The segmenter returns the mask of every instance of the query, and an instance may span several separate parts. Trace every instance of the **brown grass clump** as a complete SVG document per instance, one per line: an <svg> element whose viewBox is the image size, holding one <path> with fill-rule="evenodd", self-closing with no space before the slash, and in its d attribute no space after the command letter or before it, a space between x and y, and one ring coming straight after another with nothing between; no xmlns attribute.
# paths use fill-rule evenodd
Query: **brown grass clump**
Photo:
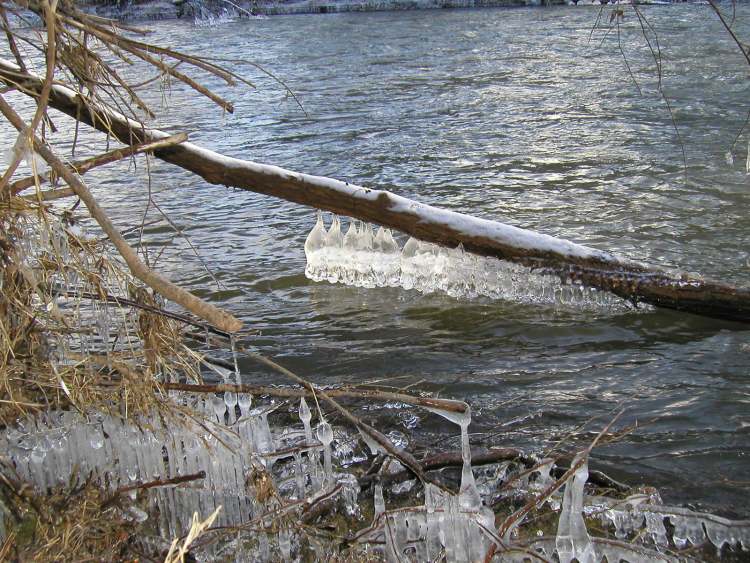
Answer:
<svg viewBox="0 0 750 563"><path fill-rule="evenodd" d="M138 559L141 546L136 546L132 539L142 526L137 502L124 495L109 495L90 482L45 494L40 494L8 476L9 471L4 466L0 475L0 497L9 509L13 526L5 544L2 548L9 560L46 562L57 561L134 561Z"/></svg>

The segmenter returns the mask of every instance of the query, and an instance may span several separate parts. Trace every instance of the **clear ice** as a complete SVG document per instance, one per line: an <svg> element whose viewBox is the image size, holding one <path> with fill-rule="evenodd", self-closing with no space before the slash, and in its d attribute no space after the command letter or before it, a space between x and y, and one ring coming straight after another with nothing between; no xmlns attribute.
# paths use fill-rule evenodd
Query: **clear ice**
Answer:
<svg viewBox="0 0 750 563"><path fill-rule="evenodd" d="M308 235L304 246L307 262L305 273L309 279L369 288L380 287L400 287L407 290L414 289L423 293L442 292L457 298L485 297L494 299L559 307L616 313L631 309L627 302L609 293L577 284L562 282L558 276L539 274L521 265L493 258L482 257L465 251L462 245L451 249L409 238L402 249L394 238L392 230L379 227L375 234L371 225L350 220L346 234L342 235L341 220L334 214L330 229L326 230L322 213L318 212L315 225Z"/></svg>
<svg viewBox="0 0 750 563"><path fill-rule="evenodd" d="M556 548L560 563L568 563L574 559L581 563L593 563L599 561L595 553L583 516L584 487L588 477L587 453L574 457L573 465L582 461L582 464L568 480L565 485L561 514L559 518L556 540Z"/></svg>
<svg viewBox="0 0 750 563"><path fill-rule="evenodd" d="M269 425L267 409L250 411L250 396L242 394L234 398L216 395L204 400L173 393L174 400L185 403L216 424L207 424L186 420L179 424L169 424L160 415L131 422L101 413L48 412L36 418L27 418L0 435L0 445L20 478L40 492L69 485L72 478L84 479L88 474L105 489L111 490L152 481L205 472L205 478L174 486L146 489L148 507L154 508L155 524L163 538L179 537L189 529L194 511L204 516L223 506L214 525L231 526L247 522L268 510L248 488L246 477L263 466L279 491L291 500L329 494L337 485L341 485L341 498L347 512L356 514L359 489L348 474L337 475L333 469L333 430L325 420L318 427L319 442L312 438L309 409L300 408L303 428L277 434ZM293 548L288 531L280 530L275 546L284 555ZM230 416L227 405L239 405L241 417ZM323 451L324 467L319 467L318 454ZM134 517L147 518L148 514L140 512ZM324 476L315 480L313 474Z"/></svg>
<svg viewBox="0 0 750 563"><path fill-rule="evenodd" d="M462 403L464 410L460 412L427 408L431 411L458 425L460 429L462 460L461 482L458 494L451 494L430 483L424 484L424 502L422 506L386 510L382 487L378 483L374 488L375 523L364 540L384 545L384 555L387 561L431 561L440 559L441 554L446 562L466 562L481 561L492 541L495 525L493 511L484 506L473 474L468 429L471 419L471 412L469 406Z"/></svg>

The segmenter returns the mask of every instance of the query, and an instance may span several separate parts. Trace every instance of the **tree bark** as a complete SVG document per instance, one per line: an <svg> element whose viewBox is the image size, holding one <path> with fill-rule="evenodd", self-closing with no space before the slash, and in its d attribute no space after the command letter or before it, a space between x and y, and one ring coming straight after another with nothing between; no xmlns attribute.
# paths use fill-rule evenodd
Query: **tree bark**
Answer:
<svg viewBox="0 0 750 563"><path fill-rule="evenodd" d="M212 184L220 184L272 196L393 228L422 240L449 247L463 244L467 251L518 263L537 270L615 294L629 300L706 316L750 323L750 290L684 273L673 273L622 258L609 253L500 223L426 205L388 192L224 156L189 142L154 151L156 157L197 174ZM50 93L48 105L102 131L111 133L126 144L153 142L168 137L167 133L146 127L106 107L91 105L81 95L66 87L55 86ZM0 59L0 80L33 97L39 97L44 82L38 77L22 71L11 62Z"/></svg>

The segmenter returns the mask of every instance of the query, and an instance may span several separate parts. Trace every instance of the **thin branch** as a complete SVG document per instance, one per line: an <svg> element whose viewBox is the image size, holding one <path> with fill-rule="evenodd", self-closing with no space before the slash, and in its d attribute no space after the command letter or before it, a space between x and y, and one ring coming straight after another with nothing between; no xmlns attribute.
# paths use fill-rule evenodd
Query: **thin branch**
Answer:
<svg viewBox="0 0 750 563"><path fill-rule="evenodd" d="M746 61L750 64L750 55L744 46L735 33L732 29L731 25L727 22L718 6L714 0L707 0L710 6L716 14L724 27L736 44L742 53Z"/></svg>
<svg viewBox="0 0 750 563"><path fill-rule="evenodd" d="M34 134L45 113L53 83L56 63L56 23L55 12L58 0L52 0L51 5L47 0L43 0L41 4L47 29L46 62L46 72L42 89L37 101L37 108L28 129L19 130L19 134L28 135L29 150L33 150L30 139ZM14 146L11 161L0 181L0 195L5 193L10 179L15 172L23 157L23 151L20 147ZM33 160L32 158L32 168L34 168Z"/></svg>
<svg viewBox="0 0 750 563"><path fill-rule="evenodd" d="M638 82L633 74L626 55L623 48L621 40L621 34L619 17L615 16L615 22L617 30L617 36L618 46L623 58L624 63L626 67L630 77L638 91L639 95L642 96L642 91Z"/></svg>
<svg viewBox="0 0 750 563"><path fill-rule="evenodd" d="M92 169L124 159L140 153L148 152L167 147L187 141L188 137L187 133L179 133L169 137L151 142L137 144L113 150L86 160L71 163L68 168L72 173L83 175ZM49 173L35 177L29 177L13 182L10 186L11 194L16 195L25 189L35 185L37 180L55 182L54 174Z"/></svg>
<svg viewBox="0 0 750 563"><path fill-rule="evenodd" d="M329 397L357 399L371 401L396 402L432 409L437 409L455 413L463 413L467 407L465 402L428 397L424 397L375 389L329 389L324 391ZM320 394L320 389L316 388L314 392L309 389L300 389L242 384L189 384L164 382L163 387L167 390L174 390L192 393L221 393L225 392L238 393L246 393L256 395L265 395L282 398L294 398L311 397L315 394Z"/></svg>
<svg viewBox="0 0 750 563"><path fill-rule="evenodd" d="M165 297L227 332L236 332L242 327L242 323L229 313L199 298L146 267L116 228L107 215L81 180L70 171L61 160L36 137L31 137L32 145L56 173L72 188L87 207L91 215L99 224L127 264L133 275ZM0 95L0 110L17 130L24 131L26 127L21 118Z"/></svg>

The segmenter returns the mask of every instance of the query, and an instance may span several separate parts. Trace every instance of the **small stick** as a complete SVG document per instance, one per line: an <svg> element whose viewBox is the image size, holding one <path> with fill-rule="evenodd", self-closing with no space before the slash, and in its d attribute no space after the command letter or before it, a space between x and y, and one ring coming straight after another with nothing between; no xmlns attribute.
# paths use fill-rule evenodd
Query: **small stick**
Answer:
<svg viewBox="0 0 750 563"><path fill-rule="evenodd" d="M147 143L141 143L110 151L86 160L71 163L68 168L71 172L82 175L94 168L118 161L140 153L148 152L182 143L188 140L188 136L185 132ZM36 185L36 180L43 181L52 181L53 177L52 173L36 176L32 176L18 180L9 185L12 195L16 195L23 190ZM52 197L44 197L50 192L44 192L42 199L47 200L74 194L73 189L65 189L69 194ZM33 200L36 196L29 196Z"/></svg>
<svg viewBox="0 0 750 563"><path fill-rule="evenodd" d="M120 495L133 490L141 490L184 483L206 478L206 472L201 470L196 473L162 479L158 479L140 484L129 485L117 489L114 494L115 496ZM106 501L105 504L106 504L112 501Z"/></svg>
<svg viewBox="0 0 750 563"><path fill-rule="evenodd" d="M178 476L170 478L153 480L148 482L121 487L116 490L113 495L104 501L101 505L101 511L115 503L122 494L135 490L143 490L153 488L180 484L197 480L203 479L207 476L204 470L199 472L182 476Z"/></svg>
<svg viewBox="0 0 750 563"><path fill-rule="evenodd" d="M324 391L329 397L378 400L385 402L394 401L415 406L444 410L459 413L465 412L467 405L461 401L457 401L416 396L407 394L376 390L344 389L333 389ZM320 395L321 391L316 388L314 392L308 389L283 388L244 384L205 384L163 383L164 389L198 393L220 393L224 392L266 395L284 398L292 398L311 397L316 394Z"/></svg>
<svg viewBox="0 0 750 563"><path fill-rule="evenodd" d="M527 461L527 456L520 450L512 448L498 448L488 450L472 451L471 458L472 467L507 461ZM459 467L463 465L462 452L442 452L420 460L424 471L430 471L450 467ZM380 475L368 474L358 479L361 488L367 487L374 481L378 480L382 483L399 482L408 478L410 471L401 471L393 474L385 473Z"/></svg>

